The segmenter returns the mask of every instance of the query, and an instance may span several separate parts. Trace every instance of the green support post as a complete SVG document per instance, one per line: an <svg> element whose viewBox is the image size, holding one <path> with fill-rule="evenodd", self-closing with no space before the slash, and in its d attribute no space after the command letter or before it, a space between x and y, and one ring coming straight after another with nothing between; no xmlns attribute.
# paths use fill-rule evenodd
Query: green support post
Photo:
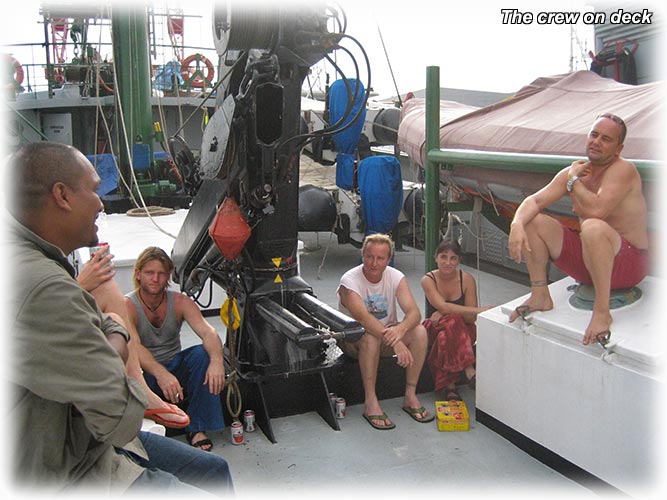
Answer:
<svg viewBox="0 0 667 500"><path fill-rule="evenodd" d="M439 164L454 164L458 166L472 166L482 169L501 169L505 171L510 171L538 173L553 175L557 174L560 170L574 161L584 159L583 152L581 156L552 155L525 153L496 152L472 150L443 148L427 152L427 160ZM664 161L636 159L630 159L636 166L644 182L655 181L658 174L664 170Z"/></svg>
<svg viewBox="0 0 667 500"><path fill-rule="evenodd" d="M153 126L151 100L151 74L147 17L146 7L142 1L136 5L130 3L114 6L112 13L112 32L117 84L116 92L122 107L123 117L127 131L130 151L127 150L124 139L120 141L120 155L122 168L129 168L133 144L141 142L150 146L150 164L153 165ZM127 170L123 175L131 173Z"/></svg>
<svg viewBox="0 0 667 500"><path fill-rule="evenodd" d="M426 76L426 98L425 129L426 133L425 144L426 156L425 169L425 247L425 273L435 268L433 256L439 242L439 225L441 218L441 212L439 192L439 165L429 159L428 154L432 149L439 149L440 95L439 67L429 65Z"/></svg>

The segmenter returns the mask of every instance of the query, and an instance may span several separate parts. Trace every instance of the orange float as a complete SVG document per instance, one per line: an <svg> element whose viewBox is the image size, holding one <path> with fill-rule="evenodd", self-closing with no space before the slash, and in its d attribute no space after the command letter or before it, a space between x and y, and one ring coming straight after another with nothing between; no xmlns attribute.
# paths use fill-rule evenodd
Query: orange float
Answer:
<svg viewBox="0 0 667 500"><path fill-rule="evenodd" d="M21 64L12 56L4 53L4 57L9 67L13 68L13 73L12 71L14 81L18 87L21 85L24 79L24 73Z"/></svg>
<svg viewBox="0 0 667 500"><path fill-rule="evenodd" d="M213 82L214 70L213 64L202 54L197 53L187 57L181 61L181 74L186 83L191 87L201 88L204 87L207 82L209 83ZM202 71L202 66L206 66L206 76ZM194 68L191 67L192 63L195 64Z"/></svg>

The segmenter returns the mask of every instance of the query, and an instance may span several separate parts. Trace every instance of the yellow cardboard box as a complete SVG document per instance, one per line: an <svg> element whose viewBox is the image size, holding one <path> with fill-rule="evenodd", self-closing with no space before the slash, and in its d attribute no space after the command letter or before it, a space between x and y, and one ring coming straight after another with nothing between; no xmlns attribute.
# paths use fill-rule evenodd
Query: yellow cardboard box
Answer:
<svg viewBox="0 0 667 500"><path fill-rule="evenodd" d="M451 400L447 401L435 401L438 430L441 431L469 431L469 416L465 402L462 401Z"/></svg>

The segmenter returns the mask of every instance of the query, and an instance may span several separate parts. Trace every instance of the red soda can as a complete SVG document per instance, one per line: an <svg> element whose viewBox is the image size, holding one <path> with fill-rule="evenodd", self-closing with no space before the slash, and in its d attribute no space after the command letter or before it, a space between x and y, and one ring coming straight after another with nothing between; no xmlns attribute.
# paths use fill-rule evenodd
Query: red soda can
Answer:
<svg viewBox="0 0 667 500"><path fill-rule="evenodd" d="M93 258L96 253L101 251L104 255L110 251L109 243L105 242L99 242L97 245L89 248L89 254L91 259Z"/></svg>
<svg viewBox="0 0 667 500"><path fill-rule="evenodd" d="M231 440L233 444L238 445L242 444L244 440L243 431L243 426L240 421L236 420L232 422L231 429Z"/></svg>
<svg viewBox="0 0 667 500"><path fill-rule="evenodd" d="M255 415L254 411L249 409L244 411L244 415L245 431L248 432L253 432L256 430L255 423Z"/></svg>
<svg viewBox="0 0 667 500"><path fill-rule="evenodd" d="M343 419L346 415L346 402L344 398L340 397L336 399L336 418L339 419Z"/></svg>

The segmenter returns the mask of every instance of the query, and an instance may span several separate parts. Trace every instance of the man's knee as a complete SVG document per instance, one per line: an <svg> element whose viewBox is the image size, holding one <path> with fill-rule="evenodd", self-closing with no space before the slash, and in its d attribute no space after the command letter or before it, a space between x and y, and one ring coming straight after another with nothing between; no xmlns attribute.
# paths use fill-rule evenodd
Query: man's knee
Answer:
<svg viewBox="0 0 667 500"><path fill-rule="evenodd" d="M563 244L563 226L558 220L548 215L542 214L538 214L525 226L525 230L533 245L537 240L541 240L546 245L549 255L552 259L556 259L560 254Z"/></svg>
<svg viewBox="0 0 667 500"><path fill-rule="evenodd" d="M616 232L608 223L603 220L594 218L590 218L581 222L580 227L580 234L582 239L587 237L594 238L599 238L599 237L611 234L611 232Z"/></svg>
<svg viewBox="0 0 667 500"><path fill-rule="evenodd" d="M357 343L357 348L359 353L372 353L374 354L379 353L382 345L381 339L375 336L368 333L365 333Z"/></svg>
<svg viewBox="0 0 667 500"><path fill-rule="evenodd" d="M410 346L421 347L426 347L428 343L428 336L426 328L421 324L420 324L415 327L409 331L407 333L408 338Z"/></svg>
<svg viewBox="0 0 667 500"><path fill-rule="evenodd" d="M560 222L550 216L545 214L539 213L530 221L525 225L525 230L528 235L536 235L541 237L541 235L545 234L545 230L549 234L553 231L555 227L560 226Z"/></svg>
<svg viewBox="0 0 667 500"><path fill-rule="evenodd" d="M368 353L379 353L381 348L381 340L374 336L366 332L358 341L352 342L340 341L339 346L345 355L354 359L356 359Z"/></svg>
<svg viewBox="0 0 667 500"><path fill-rule="evenodd" d="M617 231L606 222L600 219L591 218L581 222L581 229L580 236L584 252L593 250L593 252L602 250L604 245L610 244L615 255L621 247L621 238Z"/></svg>
<svg viewBox="0 0 667 500"><path fill-rule="evenodd" d="M120 315L113 312L107 312L106 314L117 323L124 327L124 328L128 328L127 327L124 320Z"/></svg>
<svg viewBox="0 0 667 500"><path fill-rule="evenodd" d="M116 312L122 311L125 306L124 296L117 282L112 278L102 283L91 292L101 310L105 312L111 311Z"/></svg>
<svg viewBox="0 0 667 500"><path fill-rule="evenodd" d="M190 366L203 365L207 367L210 362L210 358L207 351L202 344L199 344L186 349L186 358Z"/></svg>

